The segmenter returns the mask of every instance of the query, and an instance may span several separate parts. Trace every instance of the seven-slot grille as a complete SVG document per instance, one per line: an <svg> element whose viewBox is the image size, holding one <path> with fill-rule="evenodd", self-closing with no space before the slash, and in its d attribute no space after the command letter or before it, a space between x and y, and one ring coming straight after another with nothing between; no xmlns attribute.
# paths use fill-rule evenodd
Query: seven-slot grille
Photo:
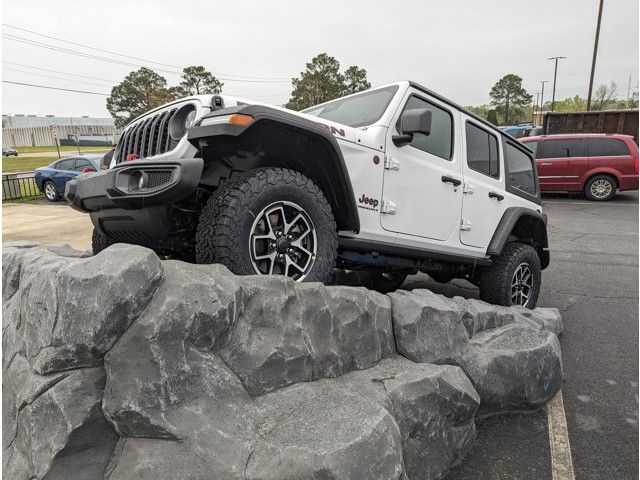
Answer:
<svg viewBox="0 0 640 480"><path fill-rule="evenodd" d="M169 135L169 121L178 108L174 108L156 114L140 121L136 124L126 130L118 143L116 150L116 157L118 163L124 162L129 154L137 154L139 158L143 158L164 153L174 148L176 143Z"/></svg>

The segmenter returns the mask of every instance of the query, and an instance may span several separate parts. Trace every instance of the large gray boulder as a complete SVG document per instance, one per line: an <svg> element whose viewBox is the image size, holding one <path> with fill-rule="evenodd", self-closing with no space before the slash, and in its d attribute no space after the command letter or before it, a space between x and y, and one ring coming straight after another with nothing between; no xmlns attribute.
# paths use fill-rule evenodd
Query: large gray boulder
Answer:
<svg viewBox="0 0 640 480"><path fill-rule="evenodd" d="M242 281L244 304L229 340L218 352L227 365L240 377L248 391L255 396L295 383L326 377L335 377L356 369L364 369L395 352L389 299L385 296L363 288L343 287L327 287L318 283L296 283L280 277L248 277Z"/></svg>
<svg viewBox="0 0 640 480"><path fill-rule="evenodd" d="M397 480L403 472L402 445L400 433L392 415L382 406L370 398L357 395L326 380L295 385L258 398L255 403L256 411L255 427L256 442L247 465L246 478L253 480L265 480L321 478Z"/></svg>
<svg viewBox="0 0 640 480"><path fill-rule="evenodd" d="M450 299L441 295L435 294L427 290L415 290L411 292L400 290L388 295L392 300L393 324L396 345L399 353L416 362L445 363L454 363L461 353L468 338L468 334L462 321L465 311L464 304L456 299Z"/></svg>
<svg viewBox="0 0 640 480"><path fill-rule="evenodd" d="M35 478L60 479L72 478L86 480L101 478L117 441L117 435L102 414L101 405L105 376L102 368L83 369L73 372L66 372L44 377L34 374L24 357L18 354L5 372L3 390L3 414L8 420L3 419L3 458L4 478L31 480Z"/></svg>
<svg viewBox="0 0 640 480"><path fill-rule="evenodd" d="M21 307L26 355L34 369L40 374L44 374L76 368L100 365L101 359L144 308L157 288L162 278L162 264L153 251L140 247L115 245L95 256L88 258L78 258L57 255L49 250L40 248L27 250L22 256L20 283L22 292Z"/></svg>
<svg viewBox="0 0 640 480"><path fill-rule="evenodd" d="M552 398L561 388L563 375L560 347L557 336L547 331L517 324L513 324L483 332L475 336L468 344L460 361L460 365L475 387L481 398L480 414L491 414L514 410L518 411L539 408Z"/></svg>

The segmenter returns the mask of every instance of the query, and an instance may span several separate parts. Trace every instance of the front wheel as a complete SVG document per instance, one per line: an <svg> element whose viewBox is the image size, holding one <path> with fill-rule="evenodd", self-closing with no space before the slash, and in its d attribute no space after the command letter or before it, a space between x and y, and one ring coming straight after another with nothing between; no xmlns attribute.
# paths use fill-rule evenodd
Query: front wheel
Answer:
<svg viewBox="0 0 640 480"><path fill-rule="evenodd" d="M532 309L536 307L541 281L541 269L540 260L536 251L532 246L515 242L506 245L500 256L494 259L493 265L483 270L480 275L480 298L489 303L506 306L517 305Z"/></svg>
<svg viewBox="0 0 640 480"><path fill-rule="evenodd" d="M196 259L198 263L221 263L237 275L283 275L298 281L313 281L328 282L331 278L337 250L337 230L331 207L322 192L313 181L298 172L280 168L264 168L248 172L238 179L220 187L206 203L199 220L196 236Z"/></svg>
<svg viewBox="0 0 640 480"><path fill-rule="evenodd" d="M46 199L51 202L58 202L61 198L57 188L52 181L46 181L43 188Z"/></svg>

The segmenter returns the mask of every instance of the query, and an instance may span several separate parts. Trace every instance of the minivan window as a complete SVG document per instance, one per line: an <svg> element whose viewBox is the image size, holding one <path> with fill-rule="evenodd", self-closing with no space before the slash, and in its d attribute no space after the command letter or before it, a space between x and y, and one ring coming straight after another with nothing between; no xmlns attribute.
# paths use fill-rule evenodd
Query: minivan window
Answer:
<svg viewBox="0 0 640 480"><path fill-rule="evenodd" d="M508 175L507 184L519 190L531 195L537 195L534 169L534 164L531 158L526 153L506 142L505 153L505 157Z"/></svg>
<svg viewBox="0 0 640 480"><path fill-rule="evenodd" d="M598 156L629 156L630 153L626 144L622 140L607 138L589 138L589 156L595 157Z"/></svg>
<svg viewBox="0 0 640 480"><path fill-rule="evenodd" d="M451 114L446 110L436 105L416 96L412 95L407 101L403 111L421 108L427 109L431 111L431 128L429 136L421 133L414 134L410 145L416 148L450 161L452 156L453 134L453 119ZM399 132L399 121L396 127Z"/></svg>
<svg viewBox="0 0 640 480"><path fill-rule="evenodd" d="M540 145L537 150L536 158L545 158L543 159L554 158L581 157L586 156L584 142L579 139L559 139L557 140L546 140L540 143Z"/></svg>
<svg viewBox="0 0 640 480"><path fill-rule="evenodd" d="M537 141L533 141L531 142L524 142L522 143L530 149L531 149L533 153L535 158L538 158L537 155L538 142Z"/></svg>
<svg viewBox="0 0 640 480"><path fill-rule="evenodd" d="M490 134L485 130L467 121L466 126L466 141L467 163L470 169L494 178L499 178L499 168L498 141L496 137Z"/></svg>

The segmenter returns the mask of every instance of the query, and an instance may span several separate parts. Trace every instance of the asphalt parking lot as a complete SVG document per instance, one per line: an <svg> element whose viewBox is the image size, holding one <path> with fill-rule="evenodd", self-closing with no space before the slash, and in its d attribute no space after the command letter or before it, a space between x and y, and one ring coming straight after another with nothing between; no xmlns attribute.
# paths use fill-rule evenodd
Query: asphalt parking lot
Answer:
<svg viewBox="0 0 640 480"><path fill-rule="evenodd" d="M638 477L638 192L619 194L613 202L595 203L576 196L559 195L544 197L543 207L549 218L551 265L544 273L539 306L557 306L563 314L565 330L561 338L566 379L562 392L564 405L555 403L555 407L566 414L567 433L565 440L570 447L573 471L568 471L556 448L551 447L547 409L531 413L489 417L478 422L478 439L466 460L446 478L455 480L486 479L496 480L539 479L567 480L600 479L624 480ZM87 217L68 208L64 203L52 204L41 202L3 204L3 241L29 239L51 244L68 243L79 249L90 248L91 223ZM437 284L423 276L410 280L409 287L425 286L448 295L478 296L476 290L462 281L446 285Z"/></svg>

